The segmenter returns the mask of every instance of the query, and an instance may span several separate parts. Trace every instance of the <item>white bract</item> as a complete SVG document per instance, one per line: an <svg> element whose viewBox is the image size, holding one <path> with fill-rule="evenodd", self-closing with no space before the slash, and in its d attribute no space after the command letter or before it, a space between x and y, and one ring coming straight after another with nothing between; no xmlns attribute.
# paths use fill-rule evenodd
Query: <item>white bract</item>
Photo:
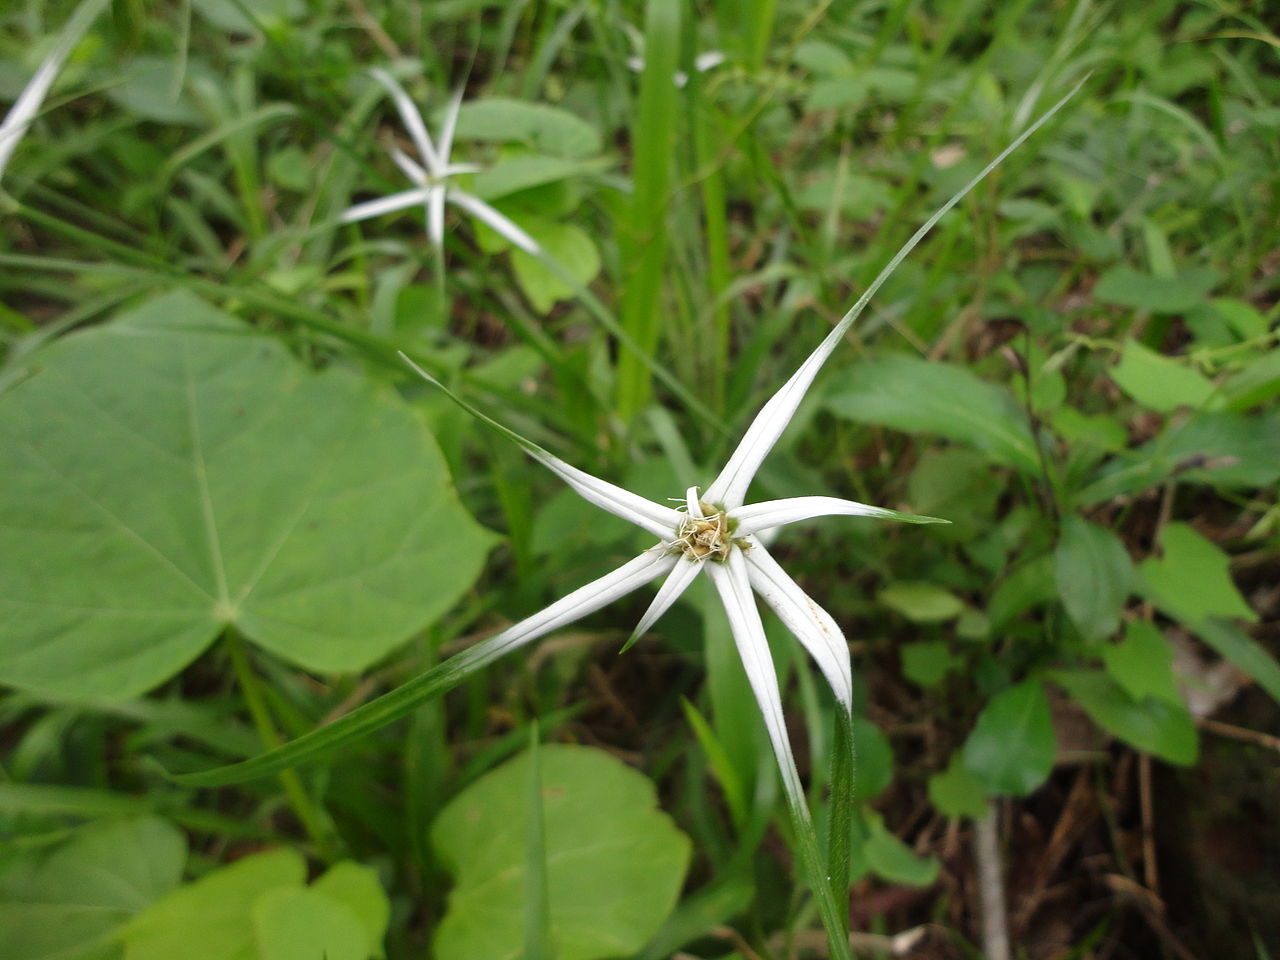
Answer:
<svg viewBox="0 0 1280 960"><path fill-rule="evenodd" d="M583 617L655 579L666 577L628 644L649 629L703 571L710 577L724 605L735 643L763 717L791 807L807 817L807 807L785 724L778 681L753 591L761 597L813 657L846 714L852 710L851 667L847 644L835 620L806 594L765 549L757 534L783 525L822 516L864 516L920 523L947 522L832 497L813 496L745 504L745 494L757 471L788 425L816 374L848 326L837 326L757 415L723 470L704 491L690 487L679 509L656 503L573 467L475 410L449 391L455 401L520 444L527 453L553 471L588 501L658 537L658 543L627 563L471 649L467 667L472 669ZM438 381L414 365L420 375L446 390Z"/></svg>
<svg viewBox="0 0 1280 960"><path fill-rule="evenodd" d="M539 252L539 245L529 234L494 207L449 181L457 175L477 172L480 168L471 164L457 164L450 162L455 129L462 102L463 90L457 90L450 99L437 140L433 140L427 130L424 119L403 87L386 71L375 68L369 72L389 92L421 160L417 162L394 146L388 152L398 167L415 186L411 189L350 207L341 217L342 222L355 222L421 204L424 210L429 241L437 248L443 245L445 203L451 203L476 217L522 250L535 255Z"/></svg>

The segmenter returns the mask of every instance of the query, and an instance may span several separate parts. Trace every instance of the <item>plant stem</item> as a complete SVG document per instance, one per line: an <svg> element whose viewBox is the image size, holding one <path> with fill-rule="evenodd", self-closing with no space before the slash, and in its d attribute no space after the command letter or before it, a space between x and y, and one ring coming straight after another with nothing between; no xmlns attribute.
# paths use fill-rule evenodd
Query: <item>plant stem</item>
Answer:
<svg viewBox="0 0 1280 960"><path fill-rule="evenodd" d="M243 639L234 627L228 627L225 633L225 642L237 680L254 724L265 749L271 750L281 745L283 741L276 729L263 696L260 680L251 665ZM303 827L323 857L327 859L332 845L332 835L326 820L315 807L306 793L296 770L287 769L280 772L278 776L289 802Z"/></svg>

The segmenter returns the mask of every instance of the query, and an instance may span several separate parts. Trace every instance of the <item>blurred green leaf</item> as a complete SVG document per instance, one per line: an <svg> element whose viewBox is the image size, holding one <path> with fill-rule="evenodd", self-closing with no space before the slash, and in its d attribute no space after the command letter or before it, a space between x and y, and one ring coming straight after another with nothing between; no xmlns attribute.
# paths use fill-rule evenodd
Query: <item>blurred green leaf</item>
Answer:
<svg viewBox="0 0 1280 960"><path fill-rule="evenodd" d="M961 447L952 447L941 451L926 451L911 473L908 483L908 496L912 509L917 513L949 519L952 523L935 527L932 536L955 542L969 542L990 528L997 501L1005 485L984 454Z"/></svg>
<svg viewBox="0 0 1280 960"><path fill-rule="evenodd" d="M862 849L867 865L875 874L892 883L915 887L927 887L935 881L941 865L936 857L919 857L904 843L884 826L882 815L873 810L865 810L863 815L867 824L868 836Z"/></svg>
<svg viewBox="0 0 1280 960"><path fill-rule="evenodd" d="M1128 623L1122 643L1104 646L1102 656L1107 672L1133 700L1140 701L1148 697L1171 704L1182 704L1172 669L1172 651L1164 635L1154 623L1144 620L1136 620Z"/></svg>
<svg viewBox="0 0 1280 960"><path fill-rule="evenodd" d="M872 722L856 715L853 719L854 766L853 771L854 796L859 801L868 801L878 796L888 788L893 778L893 752L887 736Z"/></svg>
<svg viewBox="0 0 1280 960"><path fill-rule="evenodd" d="M313 960L318 956L338 960L361 960L382 955L382 939L389 910L386 896L371 870L350 861L339 862L310 887L305 887L306 861L293 849L277 849L246 856L170 893L128 924L119 935L125 947L124 960Z"/></svg>
<svg viewBox="0 0 1280 960"><path fill-rule="evenodd" d="M944 815L954 819L965 817L977 819L987 812L987 796L981 780L965 766L961 751L953 754L946 770L932 775L928 782L928 794L933 805Z"/></svg>
<svg viewBox="0 0 1280 960"><path fill-rule="evenodd" d="M1191 626L1207 617L1237 617L1252 622L1257 621L1257 616L1241 596L1229 573L1229 557L1214 544L1186 523L1169 523L1161 532L1162 558L1148 558L1140 565L1140 573L1146 585L1148 594L1162 610Z"/></svg>
<svg viewBox="0 0 1280 960"><path fill-rule="evenodd" d="M318 957L328 960L365 960L370 956L366 932L350 909L311 889L282 887L266 891L255 902L251 911L253 936L257 956L262 960L314 960Z"/></svg>
<svg viewBox="0 0 1280 960"><path fill-rule="evenodd" d="M1162 314L1175 314L1187 311L1200 304L1219 281L1219 275L1213 269L1205 267L1195 268L1173 278L1159 277L1138 271L1126 265L1118 265L1105 272L1099 279L1093 290L1094 296L1101 301Z"/></svg>
<svg viewBox="0 0 1280 960"><path fill-rule="evenodd" d="M188 854L182 833L164 820L149 816L126 820L105 821L83 828L52 849L27 851L0 860L0 955L7 960L111 960L120 950L109 936L126 921L177 886Z"/></svg>
<svg viewBox="0 0 1280 960"><path fill-rule="evenodd" d="M1230 375L1221 386L1221 391L1224 407L1234 412L1245 412L1280 396L1280 348L1275 348Z"/></svg>
<svg viewBox="0 0 1280 960"><path fill-rule="evenodd" d="M248 960L257 956L253 947L254 931L250 918L252 907L264 893L279 888L298 888L305 882L306 862L298 852L282 848L245 857L171 893L134 919L121 933L125 949L124 960L173 960L176 956L188 960Z"/></svg>
<svg viewBox="0 0 1280 960"><path fill-rule="evenodd" d="M1020 615L1033 607L1050 601L1058 596L1054 558L1052 554L1046 554L1015 567L996 588L988 602L987 609L991 630L998 633Z"/></svg>
<svg viewBox="0 0 1280 960"><path fill-rule="evenodd" d="M937 686L949 672L962 662L959 658L952 654L947 644L942 641L921 641L903 644L900 649L904 677L918 685L927 688Z"/></svg>
<svg viewBox="0 0 1280 960"><path fill-rule="evenodd" d="M191 0L191 6L218 28L231 33L257 33L259 26L271 29L279 28L288 22L300 19L306 14L307 7L303 0Z"/></svg>
<svg viewBox="0 0 1280 960"><path fill-rule="evenodd" d="M657 931L677 900L690 855L690 842L657 807L653 783L604 752L582 747L549 744L540 750L552 938L561 960L587 960L628 955L640 949ZM442 960L486 960L516 956L523 942L527 829L526 790L529 758L525 754L493 771L463 791L438 816L431 830L432 842L455 879L446 914L436 933L435 954Z"/></svg>
<svg viewBox="0 0 1280 960"><path fill-rule="evenodd" d="M964 602L942 587L930 583L914 581L898 581L885 587L876 595L879 602L893 609L910 620L924 623L945 621L958 616L964 609Z"/></svg>
<svg viewBox="0 0 1280 960"><path fill-rule="evenodd" d="M983 709L965 744L963 753L965 766L979 779L989 794L1004 793L1018 795L1029 794L1043 783L1053 768L1056 754L1056 746L1050 709L1043 687L1038 679L1028 679L994 696Z"/></svg>
<svg viewBox="0 0 1280 960"><path fill-rule="evenodd" d="M360 923L364 931L365 952L361 956L382 957L384 940L390 915L390 904L376 872L371 868L352 861L343 861L334 865L314 882L311 889L332 902L344 905Z"/></svg>
<svg viewBox="0 0 1280 960"><path fill-rule="evenodd" d="M506 156L498 163L476 174L474 178L474 193L484 199L494 201L516 193L581 175L601 172L606 167L602 162L576 160L538 154L520 153ZM546 213L542 206L527 202L526 206ZM522 196L520 201L526 201L528 197Z"/></svg>
<svg viewBox="0 0 1280 960"><path fill-rule="evenodd" d="M476 140L502 143L523 142L543 153L556 157L577 158L599 153L602 147L602 138L597 130L574 113L549 105L497 97L487 97L463 103L457 119L456 137L461 140Z"/></svg>
<svg viewBox="0 0 1280 960"><path fill-rule="evenodd" d="M1157 485L1172 476L1184 482L1206 483L1220 488L1265 487L1280 478L1280 458L1274 454L1280 447L1280 411L1247 417L1223 411L1197 411L1184 422L1168 425L1164 432L1124 459L1117 459L1101 470L1095 480L1079 494L1080 503L1090 504Z"/></svg>
<svg viewBox="0 0 1280 960"><path fill-rule="evenodd" d="M600 258L596 246L587 234L575 225L527 217L521 223L552 260L563 266L580 286L587 286L600 270ZM556 302L574 296L575 289L550 270L540 259L520 249L513 249L511 255L516 277L527 297L537 311L544 314L550 311Z"/></svg>
<svg viewBox="0 0 1280 960"><path fill-rule="evenodd" d="M204 119L179 86L182 77L175 59L142 55L133 58L118 79L107 88L107 96L117 104L140 118L168 125L200 125Z"/></svg>
<svg viewBox="0 0 1280 960"><path fill-rule="evenodd" d="M37 357L33 376L0 396L0 457L7 480L0 502L0 609L0 676L5 682L63 695L128 698L165 681L197 656L229 624L279 656L316 671L357 671L372 664L448 608L476 576L491 538L460 508L436 445L414 412L394 396L335 370L318 376L302 368L282 347L186 294L172 294L132 311L109 325L63 339Z"/></svg>
<svg viewBox="0 0 1280 960"><path fill-rule="evenodd" d="M1006 390L981 380L962 367L899 355L854 363L840 378L850 386L833 390L827 406L838 415L859 422L882 425L909 432L935 433L980 449L995 460L1030 473L1040 470L1036 448L1023 416Z"/></svg>
<svg viewBox="0 0 1280 960"><path fill-rule="evenodd" d="M1110 372L1111 378L1131 397L1139 403L1153 410L1169 413L1183 406L1201 407L1214 395L1215 387L1205 376L1186 364L1154 352L1136 340L1130 339L1125 344L1120 361Z"/></svg>
<svg viewBox="0 0 1280 960"><path fill-rule="evenodd" d="M1095 723L1110 734L1141 750L1174 764L1189 765L1195 762L1198 752L1198 740L1194 721L1181 701L1171 702L1150 697L1139 700L1133 698L1118 684L1102 671L1059 671L1052 673L1052 679L1068 691Z"/></svg>
<svg viewBox="0 0 1280 960"><path fill-rule="evenodd" d="M1121 613L1132 584L1132 564L1121 540L1112 532L1073 514L1064 519L1059 543L1055 552L1056 580L1060 597L1069 616L1086 641L1090 641L1109 636L1117 629Z"/></svg>

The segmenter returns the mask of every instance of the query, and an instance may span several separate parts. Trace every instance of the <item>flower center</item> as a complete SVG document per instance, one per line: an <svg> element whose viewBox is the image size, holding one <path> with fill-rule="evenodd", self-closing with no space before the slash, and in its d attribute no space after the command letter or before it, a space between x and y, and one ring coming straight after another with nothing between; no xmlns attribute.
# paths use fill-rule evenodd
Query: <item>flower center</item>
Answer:
<svg viewBox="0 0 1280 960"><path fill-rule="evenodd" d="M745 549L745 545L732 537L733 528L737 526L720 507L698 502L702 517L686 516L677 531L676 537L670 544L671 550L681 552L688 560L696 562L707 560L721 562L728 558L730 550L735 543Z"/></svg>

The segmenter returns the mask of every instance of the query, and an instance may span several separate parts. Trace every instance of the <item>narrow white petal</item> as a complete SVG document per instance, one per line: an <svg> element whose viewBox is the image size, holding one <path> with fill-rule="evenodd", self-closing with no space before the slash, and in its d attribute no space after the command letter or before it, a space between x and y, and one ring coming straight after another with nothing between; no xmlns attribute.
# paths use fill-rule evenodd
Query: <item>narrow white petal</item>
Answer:
<svg viewBox="0 0 1280 960"><path fill-rule="evenodd" d="M444 235L444 221L445 187L437 186L430 189L427 201L427 229L429 241L436 248L442 247Z"/></svg>
<svg viewBox="0 0 1280 960"><path fill-rule="evenodd" d="M624 651L648 631L675 602L693 581L701 570L702 562L690 560L680 555L671 572L660 588L653 601L635 628L631 636L623 648Z"/></svg>
<svg viewBox="0 0 1280 960"><path fill-rule="evenodd" d="M749 486L764 459L772 449L789 423L817 373L838 341L829 336L764 406L753 421L722 471L706 490L705 497L709 502L721 503L731 509L742 504Z"/></svg>
<svg viewBox="0 0 1280 960"><path fill-rule="evenodd" d="M476 173L483 169L479 164L471 163L451 163L443 166L439 176L443 178L449 177L461 174L467 174Z"/></svg>
<svg viewBox="0 0 1280 960"><path fill-rule="evenodd" d="M440 136L440 140L438 153L442 170L448 167L457 121L464 93L463 89L459 88L454 92L446 109Z"/></svg>
<svg viewBox="0 0 1280 960"><path fill-rule="evenodd" d="M570 624L666 573L674 566L677 558L658 548L644 553L608 574L574 591L535 614L474 646L476 661L467 664L467 669L474 669L550 632Z"/></svg>
<svg viewBox="0 0 1280 960"><path fill-rule="evenodd" d="M704 72L713 68L719 65L725 61L726 57L723 52L716 50L711 50L698 54L695 58L694 63L695 69L700 72Z"/></svg>
<svg viewBox="0 0 1280 960"><path fill-rule="evenodd" d="M587 501L666 540L672 539L684 516L670 507L654 503L639 495L587 473L561 460L535 445L525 447L527 453L553 471Z"/></svg>
<svg viewBox="0 0 1280 960"><path fill-rule="evenodd" d="M1073 97L1086 80L1081 80L1061 99L1016 138L964 186L949 198L900 248L844 316L783 386L761 409L721 473L705 492L704 499L725 504L730 509L741 504L756 472L792 418L818 371L863 311L872 297L906 257L942 217Z"/></svg>
<svg viewBox="0 0 1280 960"><path fill-rule="evenodd" d="M757 540L753 540L751 549L745 553L750 583L765 602L808 651L831 686L838 700L847 711L852 709L851 663L847 644L841 630L832 617L809 597Z"/></svg>
<svg viewBox="0 0 1280 960"><path fill-rule="evenodd" d="M688 488L686 495L686 503L689 516L695 519L705 519L704 514L702 510L698 495L698 486L692 486Z"/></svg>
<svg viewBox="0 0 1280 960"><path fill-rule="evenodd" d="M67 58L105 4L105 0L84 0L75 10L64 26L61 35L13 104L0 127L0 176L2 176L9 159L39 111L48 92Z"/></svg>
<svg viewBox="0 0 1280 960"><path fill-rule="evenodd" d="M518 247L526 252L536 256L540 251L540 247L532 237L507 217L485 202L456 188L450 188L448 195L449 200L478 218Z"/></svg>
<svg viewBox="0 0 1280 960"><path fill-rule="evenodd" d="M520 446L532 457L542 463L558 475L586 500L632 523L665 540L673 538L684 517L679 511L650 501L625 489L593 476L564 462L536 444L499 423L464 400L416 364L402 352L401 357L423 378L437 387L464 410L491 426Z"/></svg>
<svg viewBox="0 0 1280 960"><path fill-rule="evenodd" d="M807 805L786 728L777 677L759 613L753 597L745 560L741 550L731 550L726 563L709 563L705 565L722 599L738 651L765 723L788 798L793 808L808 818Z"/></svg>
<svg viewBox="0 0 1280 960"><path fill-rule="evenodd" d="M737 536L747 536L775 527L816 517L837 515L850 516L864 516L918 523L945 523L949 521L891 510L833 497L821 496L809 496L748 504L734 509L728 515L739 522L733 533Z"/></svg>
<svg viewBox="0 0 1280 960"><path fill-rule="evenodd" d="M424 188L428 186L428 175L426 170L419 164L397 147L392 146L388 151L394 162L410 181Z"/></svg>
<svg viewBox="0 0 1280 960"><path fill-rule="evenodd" d="M341 217L341 222L354 222L424 203L429 195L429 189L416 188L411 190L398 193L382 198L355 205L346 210Z"/></svg>
<svg viewBox="0 0 1280 960"><path fill-rule="evenodd" d="M403 87L388 73L380 68L374 68L369 72L390 94L410 136L429 170L435 172L440 166L438 157L419 111Z"/></svg>

